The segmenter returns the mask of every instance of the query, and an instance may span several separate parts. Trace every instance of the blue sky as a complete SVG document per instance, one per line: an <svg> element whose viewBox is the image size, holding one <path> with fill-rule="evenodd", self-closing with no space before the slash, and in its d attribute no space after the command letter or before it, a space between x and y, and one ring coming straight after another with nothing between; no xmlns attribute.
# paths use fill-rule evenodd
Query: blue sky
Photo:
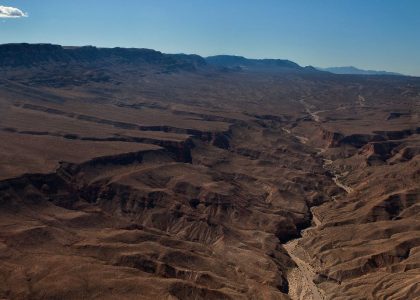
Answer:
<svg viewBox="0 0 420 300"><path fill-rule="evenodd" d="M255 58L287 58L303 65L312 65L321 67L354 65L360 68L395 71L413 75L420 75L420 0L414 0L205 0L58 0L31 0L9 1L0 0L0 5L18 8L29 16L20 18L0 18L0 43L19 42L39 43L46 42L67 45L91 45L111 47L117 46L150 48L170 53L196 53L204 56L218 54L235 54Z"/></svg>

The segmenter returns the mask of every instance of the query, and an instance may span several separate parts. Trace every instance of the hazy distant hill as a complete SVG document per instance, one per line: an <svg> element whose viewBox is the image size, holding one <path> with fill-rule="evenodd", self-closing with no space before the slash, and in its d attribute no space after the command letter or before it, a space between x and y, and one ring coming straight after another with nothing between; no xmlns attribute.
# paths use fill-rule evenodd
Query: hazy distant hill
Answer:
<svg viewBox="0 0 420 300"><path fill-rule="evenodd" d="M336 74L348 74L353 75L351 74L358 75L403 75L403 74L392 72L383 71L367 70L360 69L352 66L346 66L342 67L337 67L321 68L317 68L318 70L327 71Z"/></svg>
<svg viewBox="0 0 420 300"><path fill-rule="evenodd" d="M240 56L228 55L216 55L216 56L205 57L207 64L219 67L234 69L254 70L265 71L291 71L320 72L312 66L303 67L292 61L283 59L251 59Z"/></svg>
<svg viewBox="0 0 420 300"><path fill-rule="evenodd" d="M209 64L222 66L227 67L254 67L258 66L265 67L280 67L296 69L302 69L302 67L295 63L289 60L275 59L249 59L241 56L225 55L219 55L215 56L211 56L206 58L206 60Z"/></svg>

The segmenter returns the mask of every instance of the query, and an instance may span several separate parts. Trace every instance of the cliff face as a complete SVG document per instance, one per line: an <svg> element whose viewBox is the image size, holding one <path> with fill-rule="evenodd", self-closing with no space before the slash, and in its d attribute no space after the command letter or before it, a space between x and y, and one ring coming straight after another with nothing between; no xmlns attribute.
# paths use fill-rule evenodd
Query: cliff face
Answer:
<svg viewBox="0 0 420 300"><path fill-rule="evenodd" d="M44 44L4 44L0 46L0 66L5 67L27 67L52 64L53 65L73 64L98 65L120 64L141 65L153 65L175 70L178 69L191 71L206 64L204 59L196 55L185 55L181 54L177 55L166 54L153 50L148 49L110 48L98 48L90 46L80 47L63 47L58 45Z"/></svg>

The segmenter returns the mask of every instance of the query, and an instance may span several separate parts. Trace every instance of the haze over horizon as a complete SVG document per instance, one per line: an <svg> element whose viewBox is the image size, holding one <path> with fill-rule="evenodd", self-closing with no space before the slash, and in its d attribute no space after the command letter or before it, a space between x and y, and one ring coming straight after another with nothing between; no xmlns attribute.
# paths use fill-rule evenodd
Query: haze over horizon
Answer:
<svg viewBox="0 0 420 300"><path fill-rule="evenodd" d="M311 65L319 67L350 66L371 70L383 70L420 76L420 35L414 28L420 28L420 2L412 0L402 2L390 1L321 1L266 1L262 4L251 1L197 1L187 0L180 2L166 0L150 1L126 1L122 4L116 1L84 1L76 0L71 2L46 0L42 4L19 0L0 2L0 8L14 8L18 10L0 11L0 43L26 42L31 43L50 43L72 46L92 45L102 47L126 47L149 48L168 53L191 53L207 56L221 54L241 55L250 58L279 58L292 60L302 65Z"/></svg>

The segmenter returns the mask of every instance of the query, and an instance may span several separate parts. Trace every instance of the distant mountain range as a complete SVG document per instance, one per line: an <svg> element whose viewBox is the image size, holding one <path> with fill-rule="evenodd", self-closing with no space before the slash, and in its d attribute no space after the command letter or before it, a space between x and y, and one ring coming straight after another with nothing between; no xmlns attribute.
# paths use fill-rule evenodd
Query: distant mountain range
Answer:
<svg viewBox="0 0 420 300"><path fill-rule="evenodd" d="M345 66L343 67L337 67L321 68L317 68L318 70L325 71L336 74L360 75L390 75L403 76L405 75L399 73L393 72L384 71L366 70L361 69L351 66Z"/></svg>
<svg viewBox="0 0 420 300"><path fill-rule="evenodd" d="M303 67L292 61L283 59L254 59L246 58L241 56L227 55L216 55L216 56L205 57L207 64L224 68L242 70L269 71L296 71L315 72L319 72L316 68L309 66Z"/></svg>
<svg viewBox="0 0 420 300"><path fill-rule="evenodd" d="M241 56L227 55L217 55L215 56L211 56L206 58L206 60L209 64L224 67L240 67L244 68L261 67L267 68L268 67L281 67L294 69L298 69L303 68L296 63L289 60L277 59L249 59Z"/></svg>
<svg viewBox="0 0 420 300"><path fill-rule="evenodd" d="M303 67L292 61L284 59L253 59L231 55L221 55L202 57L198 55L176 54L167 54L149 49L125 48L100 48L91 46L75 47L70 47L48 44L32 44L23 43L19 44L0 44L0 68L13 68L20 67L27 68L42 65L43 67L72 66L102 68L137 68L142 67L149 68L157 68L163 72L191 71L204 70L241 71L271 72L278 73L313 73L326 74L330 73L339 74L376 75L403 75L397 73L382 71L363 70L351 66L347 67L317 68L310 66Z"/></svg>
<svg viewBox="0 0 420 300"><path fill-rule="evenodd" d="M205 58L198 55L176 54L167 54L157 51L149 49L125 48L100 48L91 46L75 47L71 47L48 44L23 44L4 44L0 45L0 67L7 68L13 68L20 67L27 68L42 65L43 67L60 66L68 66L103 67L109 68L122 67L157 67L166 72L179 71L211 70L234 71L280 72L321 72L313 67L303 67L289 60L279 59L249 59L241 56L225 55L210 56Z"/></svg>

